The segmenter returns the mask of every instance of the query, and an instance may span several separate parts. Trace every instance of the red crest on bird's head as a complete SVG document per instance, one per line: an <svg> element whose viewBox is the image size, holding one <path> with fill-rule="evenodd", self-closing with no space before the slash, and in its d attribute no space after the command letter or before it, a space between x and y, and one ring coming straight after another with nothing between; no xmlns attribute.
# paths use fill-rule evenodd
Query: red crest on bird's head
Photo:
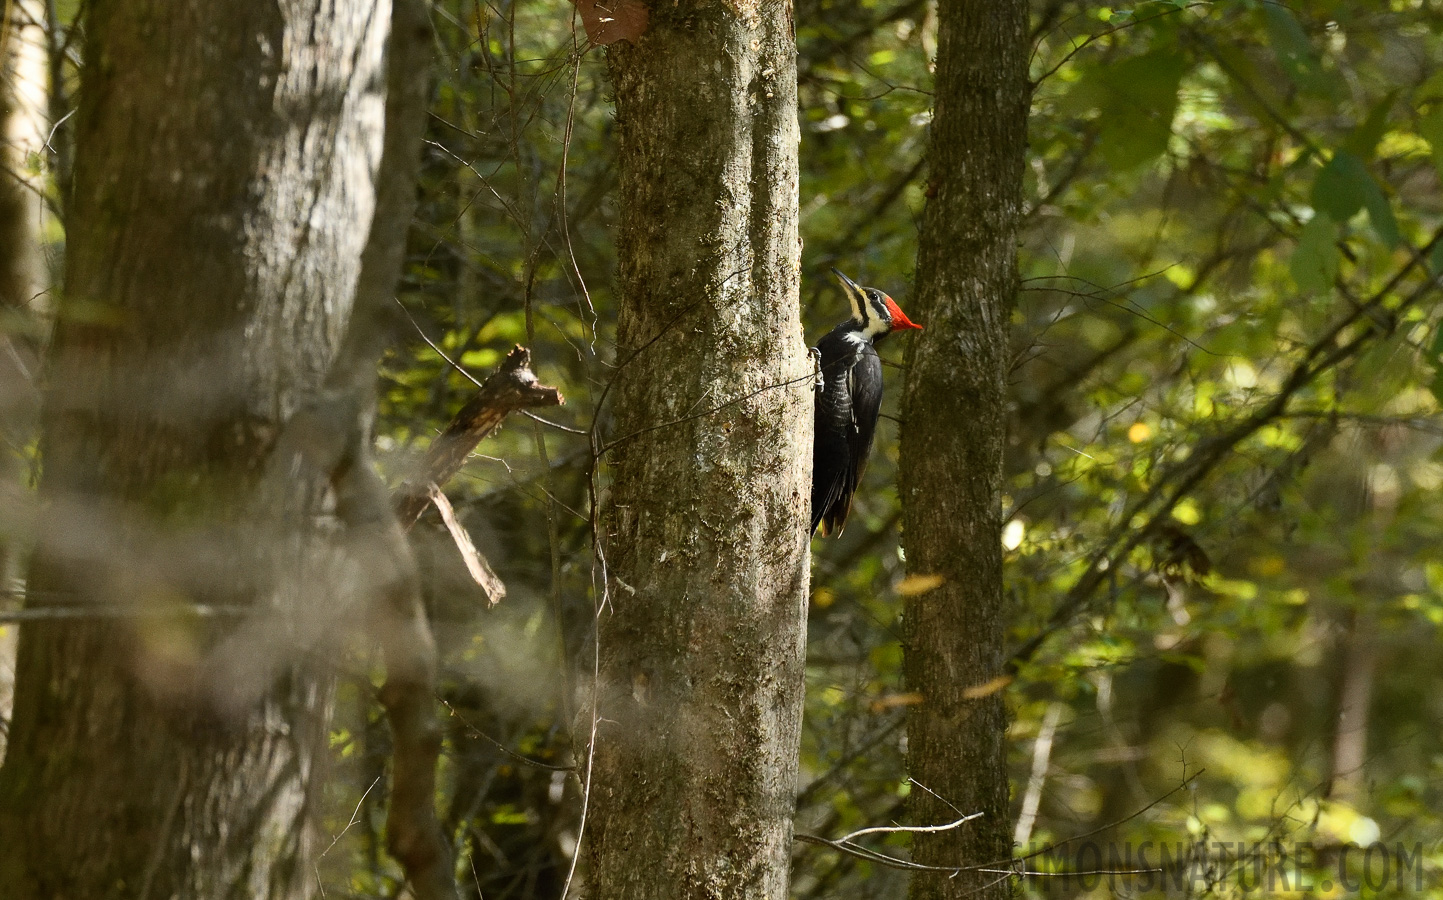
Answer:
<svg viewBox="0 0 1443 900"><path fill-rule="evenodd" d="M911 321L891 297L879 289L861 287L834 267L831 271L836 275L852 307L853 321L860 332L875 341L891 331L923 328L918 324Z"/></svg>
<svg viewBox="0 0 1443 900"><path fill-rule="evenodd" d="M892 330L916 329L921 330L923 326L911 321L890 296L884 294L883 298L888 312Z"/></svg>

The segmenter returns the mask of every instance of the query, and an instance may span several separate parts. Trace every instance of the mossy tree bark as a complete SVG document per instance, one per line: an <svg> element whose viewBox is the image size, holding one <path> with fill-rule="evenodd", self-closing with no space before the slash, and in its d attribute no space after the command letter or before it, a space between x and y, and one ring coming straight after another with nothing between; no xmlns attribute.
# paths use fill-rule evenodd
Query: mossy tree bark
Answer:
<svg viewBox="0 0 1443 900"><path fill-rule="evenodd" d="M8 897L290 898L307 896L313 886L310 821L330 704L326 680L298 663L334 596L320 576L305 579L337 508L328 473L297 465L308 448L341 439L322 429L287 437L290 417L319 393L349 321L374 202L373 178L381 149L387 3L298 1L232 4L109 0L89 6L64 291L42 421L42 531L29 582L31 605L70 607L81 616L28 624L21 635L11 745L0 776L0 880ZM251 609L242 626L183 613L195 604ZM302 450L278 460L278 444Z"/></svg>
<svg viewBox="0 0 1443 900"><path fill-rule="evenodd" d="M1017 288L1016 246L1029 97L1026 2L963 0L940 5L934 121L930 140L928 198L921 228L914 307L926 329L911 343L903 408L900 467L908 573L941 577L938 588L909 598L905 609L905 672L909 686L923 696L908 719L908 754L911 777L965 813L983 812L982 818L952 830L914 836L914 861L942 867L993 863L1010 857L1009 795L1004 740L1007 720L1001 692L1004 627L1000 525L1009 317ZM913 873L913 899L1011 897L1010 881L994 873ZM913 791L913 820L930 826L955 820L959 814L926 791Z"/></svg>
<svg viewBox="0 0 1443 900"><path fill-rule="evenodd" d="M802 705L811 422L809 369L800 330L796 78L791 6L784 0L736 4L683 0L655 5L646 35L608 50L615 87L622 223L618 235L621 298L610 471L613 483L602 526L610 605L599 613L601 684L586 847L595 898L785 898Z"/></svg>

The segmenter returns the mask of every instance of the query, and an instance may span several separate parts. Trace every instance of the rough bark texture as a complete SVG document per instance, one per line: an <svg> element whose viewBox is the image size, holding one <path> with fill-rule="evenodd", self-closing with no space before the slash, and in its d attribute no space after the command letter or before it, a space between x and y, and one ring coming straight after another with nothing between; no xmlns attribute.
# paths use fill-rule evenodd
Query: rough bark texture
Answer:
<svg viewBox="0 0 1443 900"><path fill-rule="evenodd" d="M655 5L644 37L608 49L616 97L623 219L618 234L621 291L610 499L602 525L610 605L600 613L600 719L585 844L595 898L785 898L801 714L811 417L809 369L800 330L795 46L788 2L730 4L683 0Z"/></svg>
<svg viewBox="0 0 1443 900"><path fill-rule="evenodd" d="M930 179L919 244L915 317L927 325L911 345L901 435L902 494L908 573L942 576L940 587L909 599L905 611L905 671L909 686L924 696L907 721L910 775L965 813L984 812L984 818L957 829L914 837L914 860L929 866L958 866L991 863L1010 857L1009 791L1004 746L1006 714L997 679L1002 675L1004 633L1000 524L1009 315L1016 291L1015 252L1028 109L1026 3L1021 0L965 0L940 4L935 111L929 154ZM1009 879L986 873L915 873L911 895L915 899L1010 897ZM956 820L958 813L925 791L912 791L914 822L929 825Z"/></svg>
<svg viewBox="0 0 1443 900"><path fill-rule="evenodd" d="M269 453L296 407L320 388L348 321L373 205L372 178L381 149L382 52L390 4L309 0L237 4L104 0L89 6L64 298L43 422L45 524L30 580L32 602L136 606L183 603L255 603L263 614L245 627L280 642L298 611L328 602L326 592L296 576L328 507L328 480ZM193 618L31 623L22 632L11 747L0 775L0 881L8 898L306 897L312 884L309 815L327 717L326 683L291 662L249 684L236 667L257 649Z"/></svg>

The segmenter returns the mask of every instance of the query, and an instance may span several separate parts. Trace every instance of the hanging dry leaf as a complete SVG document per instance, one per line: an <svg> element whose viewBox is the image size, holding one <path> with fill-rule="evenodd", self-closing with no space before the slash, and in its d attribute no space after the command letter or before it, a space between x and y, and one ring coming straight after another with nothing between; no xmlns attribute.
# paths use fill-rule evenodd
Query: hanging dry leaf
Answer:
<svg viewBox="0 0 1443 900"><path fill-rule="evenodd" d="M649 19L648 10L643 0L574 0L588 38L597 45L606 45L625 40L634 42L646 32Z"/></svg>
<svg viewBox="0 0 1443 900"><path fill-rule="evenodd" d="M908 692L906 693L893 693L881 696L870 703L870 711L875 714L883 712L891 708L902 706L910 706L920 704L925 700L920 692Z"/></svg>

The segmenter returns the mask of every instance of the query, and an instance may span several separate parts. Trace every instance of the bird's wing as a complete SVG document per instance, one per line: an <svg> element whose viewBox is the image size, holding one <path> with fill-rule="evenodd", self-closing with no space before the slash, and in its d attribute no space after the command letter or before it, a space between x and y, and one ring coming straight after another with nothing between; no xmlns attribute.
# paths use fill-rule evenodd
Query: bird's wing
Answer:
<svg viewBox="0 0 1443 900"><path fill-rule="evenodd" d="M851 498L860 482L869 458L882 398L882 365L879 357L871 345L867 344L862 349L857 360L848 372L848 392L850 396L852 421L848 436L848 476L844 491L847 498L847 504L838 523L839 530L849 510Z"/></svg>
<svg viewBox="0 0 1443 900"><path fill-rule="evenodd" d="M846 505L845 493L850 465L849 435L853 429L853 415L850 391L851 368L856 360L851 348L828 336L819 345L822 357L823 387L815 399L813 471L811 505L811 532L826 518L830 521L829 512L840 503L842 510Z"/></svg>
<svg viewBox="0 0 1443 900"><path fill-rule="evenodd" d="M853 496L867 462L881 400L881 362L869 342L851 348L830 367L824 366L824 397L828 402L817 406L812 503L812 530L821 524L824 534L840 533L848 516Z"/></svg>

